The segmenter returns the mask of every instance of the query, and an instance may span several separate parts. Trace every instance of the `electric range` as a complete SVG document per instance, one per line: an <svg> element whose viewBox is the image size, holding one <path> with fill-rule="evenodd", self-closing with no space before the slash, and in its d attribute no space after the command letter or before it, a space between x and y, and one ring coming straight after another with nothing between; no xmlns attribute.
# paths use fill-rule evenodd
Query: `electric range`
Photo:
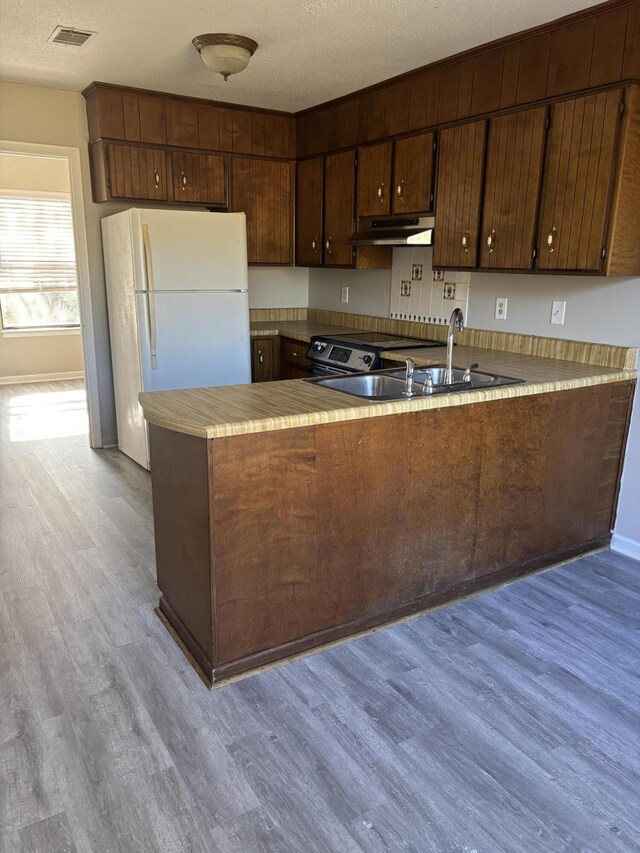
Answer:
<svg viewBox="0 0 640 853"><path fill-rule="evenodd" d="M307 354L309 371L314 375L342 374L354 372L365 372L380 369L382 365L381 352L385 351L446 346L442 341L414 339L378 332L363 332L312 337Z"/></svg>

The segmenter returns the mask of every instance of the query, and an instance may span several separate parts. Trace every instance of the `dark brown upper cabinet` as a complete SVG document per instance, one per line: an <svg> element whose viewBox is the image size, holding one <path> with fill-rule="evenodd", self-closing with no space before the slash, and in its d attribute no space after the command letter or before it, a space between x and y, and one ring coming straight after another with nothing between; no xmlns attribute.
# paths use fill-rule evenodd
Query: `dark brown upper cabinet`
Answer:
<svg viewBox="0 0 640 853"><path fill-rule="evenodd" d="M179 151L171 151L171 157L173 193L172 200L176 202L195 203L219 206L223 207L227 205L226 162L224 155L198 153Z"/></svg>
<svg viewBox="0 0 640 853"><path fill-rule="evenodd" d="M433 267L458 268L474 268L477 263L480 210L486 128L487 122L483 120L445 129L440 132L437 180L436 211L436 225L433 258Z"/></svg>
<svg viewBox="0 0 640 853"><path fill-rule="evenodd" d="M146 200L164 202L168 200L167 161L167 153L161 149L125 145L120 143L105 143L101 141L90 145L90 154L93 196L95 201L105 201L116 199Z"/></svg>
<svg viewBox="0 0 640 853"><path fill-rule="evenodd" d="M293 261L293 164L286 161L266 160L244 157L232 157L232 210L245 212L247 219L248 261L252 264L268 264L290 265Z"/></svg>
<svg viewBox="0 0 640 853"><path fill-rule="evenodd" d="M536 266L539 270L600 272L603 268L606 251L606 233L609 205L615 173L616 139L620 121L621 94L618 89L556 103L552 106L539 218L539 251Z"/></svg>
<svg viewBox="0 0 640 853"><path fill-rule="evenodd" d="M433 204L432 185L434 136L431 132L414 135L392 142L361 147L358 153L358 194L357 217L385 216L391 214L425 212L432 210Z"/></svg>
<svg viewBox="0 0 640 853"><path fill-rule="evenodd" d="M392 211L397 214L428 212L432 211L434 202L433 185L434 134L429 132L413 135L396 141L394 148L394 177L392 191Z"/></svg>
<svg viewBox="0 0 640 853"><path fill-rule="evenodd" d="M357 212L358 217L367 217L388 215L391 211L392 185L392 157L393 145L390 141L382 144L366 146L359 149L358 156L358 179Z"/></svg>
<svg viewBox="0 0 640 853"><path fill-rule="evenodd" d="M298 161L296 175L296 194L295 263L300 266L314 266L322 264L323 256L323 220L324 158L319 157L308 160Z"/></svg>
<svg viewBox="0 0 640 853"><path fill-rule="evenodd" d="M178 98L165 98L166 126L166 140L168 145L195 148L199 148L199 115L198 104L192 101Z"/></svg>
<svg viewBox="0 0 640 853"><path fill-rule="evenodd" d="M539 195L547 108L541 107L500 116L489 121L487 148L479 264L481 268L524 270L533 268L537 203Z"/></svg>
<svg viewBox="0 0 640 853"><path fill-rule="evenodd" d="M356 259L355 249L346 242L355 230L355 200L356 154L353 150L327 156L325 162L324 260L326 266L352 266Z"/></svg>

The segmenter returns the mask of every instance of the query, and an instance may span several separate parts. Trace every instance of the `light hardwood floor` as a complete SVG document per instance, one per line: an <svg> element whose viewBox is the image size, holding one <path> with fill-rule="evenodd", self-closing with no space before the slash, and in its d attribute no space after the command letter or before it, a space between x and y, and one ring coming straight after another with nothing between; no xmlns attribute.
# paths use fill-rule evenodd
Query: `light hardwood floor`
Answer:
<svg viewBox="0 0 640 853"><path fill-rule="evenodd" d="M117 451L93 452L88 447L78 382L0 387L0 850L7 853L229 851L528 851L638 851L640 847L640 564L603 552L209 694L153 612L156 600L149 475Z"/></svg>

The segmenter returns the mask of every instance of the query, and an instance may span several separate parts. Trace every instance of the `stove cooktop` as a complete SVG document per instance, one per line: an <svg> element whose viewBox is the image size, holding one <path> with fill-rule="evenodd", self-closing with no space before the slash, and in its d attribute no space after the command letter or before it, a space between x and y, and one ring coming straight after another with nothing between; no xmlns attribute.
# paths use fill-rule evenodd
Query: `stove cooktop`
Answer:
<svg viewBox="0 0 640 853"><path fill-rule="evenodd" d="M444 346L443 342L428 340L405 338L385 333L375 332L364 332L360 333L349 333L345 335L336 334L334 335L323 336L323 339L335 343L339 342L344 343L362 343L367 345L372 348L377 348L381 350L399 348L414 348L440 346Z"/></svg>
<svg viewBox="0 0 640 853"><path fill-rule="evenodd" d="M385 333L373 332L339 334L312 337L307 354L309 365L314 372L322 371L341 372L359 372L379 369L382 364L380 353L386 350L398 350L444 346L440 341L403 338Z"/></svg>

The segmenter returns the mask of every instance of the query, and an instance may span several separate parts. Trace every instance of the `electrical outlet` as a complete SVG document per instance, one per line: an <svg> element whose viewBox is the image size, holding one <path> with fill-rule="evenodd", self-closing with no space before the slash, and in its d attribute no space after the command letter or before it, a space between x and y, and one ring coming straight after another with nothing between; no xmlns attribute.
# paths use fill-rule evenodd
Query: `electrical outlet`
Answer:
<svg viewBox="0 0 640 853"><path fill-rule="evenodd" d="M402 280L401 284L400 297L410 297L411 293L411 280Z"/></svg>
<svg viewBox="0 0 640 853"><path fill-rule="evenodd" d="M553 300L552 305L550 324L556 324L563 325L565 320L566 301L559 301Z"/></svg>
<svg viewBox="0 0 640 853"><path fill-rule="evenodd" d="M344 303L348 303L349 301L349 287L347 286L342 286L341 289L341 302Z"/></svg>
<svg viewBox="0 0 640 853"><path fill-rule="evenodd" d="M423 264L412 264L412 279L416 281L421 281L423 276Z"/></svg>
<svg viewBox="0 0 640 853"><path fill-rule="evenodd" d="M495 305L495 319L506 320L507 316L507 307L508 299L505 297L497 297Z"/></svg>

